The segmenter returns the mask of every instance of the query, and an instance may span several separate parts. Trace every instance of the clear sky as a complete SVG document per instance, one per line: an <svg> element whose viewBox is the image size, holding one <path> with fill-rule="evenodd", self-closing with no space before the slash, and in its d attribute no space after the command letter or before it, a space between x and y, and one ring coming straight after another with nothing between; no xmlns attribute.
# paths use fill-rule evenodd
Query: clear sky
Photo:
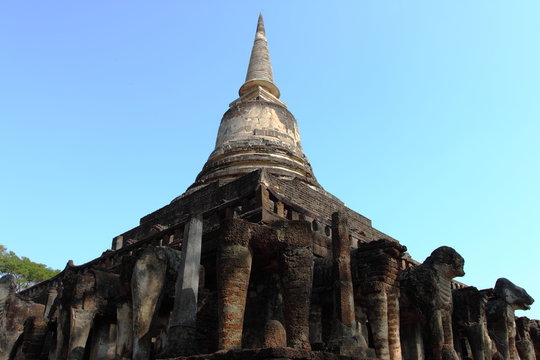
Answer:
<svg viewBox="0 0 540 360"><path fill-rule="evenodd" d="M405 243L413 257L421 261L438 245L450 245L465 257L466 276L458 280L483 288L492 287L498 277L506 277L523 287L540 302L539 264L540 166L540 3L536 1L356 1L342 2L290 1L59 1L0 1L0 242L17 253L61 270L70 258L78 265L98 256L111 245L111 238L137 225L139 218L169 203L192 183L213 148L220 120L244 79L259 11L263 11L276 82L288 107L298 120L304 149L321 184L353 209L371 219L375 227ZM526 315L540 319L540 304L535 304Z"/></svg>

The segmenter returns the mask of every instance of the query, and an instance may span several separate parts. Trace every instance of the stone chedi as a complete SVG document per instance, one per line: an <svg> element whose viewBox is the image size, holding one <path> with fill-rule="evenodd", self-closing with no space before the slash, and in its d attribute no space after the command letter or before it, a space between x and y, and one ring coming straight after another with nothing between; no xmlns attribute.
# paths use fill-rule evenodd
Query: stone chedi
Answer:
<svg viewBox="0 0 540 360"><path fill-rule="evenodd" d="M439 247L421 264L411 259L398 241L373 228L370 220L350 209L320 186L301 147L297 122L282 101L273 77L263 20L260 16L246 79L221 121L215 148L191 187L169 204L140 219L140 225L114 238L112 247L95 260L77 267L70 262L61 274L16 294L12 276L0 278L0 359L168 359L192 357L196 359L475 359L535 359L540 356L540 322L526 318L515 318L514 309L527 309L534 301L525 291L506 279L499 279L494 289L478 290L453 280L464 274L464 259L451 247Z"/></svg>

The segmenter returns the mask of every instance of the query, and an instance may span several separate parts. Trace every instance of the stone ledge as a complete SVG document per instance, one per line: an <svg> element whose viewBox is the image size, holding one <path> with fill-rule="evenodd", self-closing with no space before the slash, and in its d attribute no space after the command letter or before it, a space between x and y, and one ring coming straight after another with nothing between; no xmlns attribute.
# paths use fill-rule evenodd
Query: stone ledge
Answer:
<svg viewBox="0 0 540 360"><path fill-rule="evenodd" d="M162 360L249 360L332 360L378 360L373 358L365 358L346 356L325 352L313 351L283 347L277 347L273 348L247 349L220 351L210 354L206 354L183 357L168 358Z"/></svg>

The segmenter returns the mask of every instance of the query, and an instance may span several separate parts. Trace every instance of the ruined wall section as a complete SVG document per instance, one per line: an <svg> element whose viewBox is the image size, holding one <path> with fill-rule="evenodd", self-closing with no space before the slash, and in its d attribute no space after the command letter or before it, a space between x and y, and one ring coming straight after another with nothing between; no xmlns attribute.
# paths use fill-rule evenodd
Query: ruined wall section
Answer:
<svg viewBox="0 0 540 360"><path fill-rule="evenodd" d="M221 210L227 208L236 208L236 211L244 217L257 216L257 209L261 206L257 202L255 191L259 185L260 171L255 171L227 184L222 186L217 182L212 183L205 187L192 193L178 197L169 204L141 218L140 225L120 235L124 240L131 239L141 239L148 235L152 227L159 224L167 228L186 222L191 215L201 213L205 215L205 223L203 227L206 232L211 231L219 225L219 216L216 214Z"/></svg>
<svg viewBox="0 0 540 360"><path fill-rule="evenodd" d="M234 181L224 184L214 182L196 191L185 194L175 199L168 205L140 219L140 225L120 235L118 244L113 244L113 249L118 249L127 244L144 239L157 230L171 229L179 224L185 223L192 214L197 213L203 214L205 237L219 229L219 212L225 209L235 212L234 217L239 217L255 222L262 221L266 223L277 220L305 220L312 223L312 230L317 234L313 249L318 256L326 256L331 246L332 213L342 210L349 220L352 246L373 241L382 238L398 241L372 227L370 220L345 206L339 199L320 188L312 186L297 178L287 179L276 177L264 170L258 170L243 176Z"/></svg>
<svg viewBox="0 0 540 360"><path fill-rule="evenodd" d="M332 223L331 219L334 212L339 211L344 211L344 215L348 218L353 243L352 246L356 247L358 243L370 242L381 238L385 238L397 242L397 240L387 235L372 227L371 220L346 207L339 199L320 188L316 188L305 183L298 179L286 180L271 176L267 176L267 184L268 190L275 198L289 206L295 211L309 217L305 219L309 221L314 220L318 222L319 228L324 228L325 233L331 229ZM313 229L315 232L319 229ZM328 232L327 236L331 236Z"/></svg>

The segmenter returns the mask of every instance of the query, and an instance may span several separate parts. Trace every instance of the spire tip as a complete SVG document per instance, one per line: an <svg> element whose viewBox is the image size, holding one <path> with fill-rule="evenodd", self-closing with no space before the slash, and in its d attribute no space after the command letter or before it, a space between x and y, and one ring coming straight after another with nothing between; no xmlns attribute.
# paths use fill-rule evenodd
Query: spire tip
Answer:
<svg viewBox="0 0 540 360"><path fill-rule="evenodd" d="M260 86L268 91L279 99L280 93L278 87L274 84L272 68L270 58L266 36L262 14L262 12L259 14L255 38L252 50L245 82L242 86L239 91L240 96L244 95L256 86Z"/></svg>

